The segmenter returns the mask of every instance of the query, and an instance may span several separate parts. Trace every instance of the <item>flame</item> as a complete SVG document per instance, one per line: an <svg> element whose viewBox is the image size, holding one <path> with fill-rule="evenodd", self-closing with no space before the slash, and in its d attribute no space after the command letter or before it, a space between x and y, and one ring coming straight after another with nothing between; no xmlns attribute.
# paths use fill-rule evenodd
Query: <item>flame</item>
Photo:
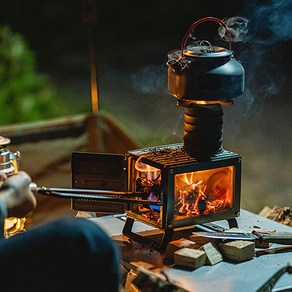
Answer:
<svg viewBox="0 0 292 292"><path fill-rule="evenodd" d="M135 163L135 169L144 175L139 174L139 175L136 181L136 190L146 192L150 195L146 198L150 201L157 201L158 198L155 192L158 188L159 189L161 177L160 175L161 173L160 169L151 166L145 163L141 162L141 158L144 156L140 156ZM160 211L160 206L150 205L150 208L155 211Z"/></svg>
<svg viewBox="0 0 292 292"><path fill-rule="evenodd" d="M234 103L233 102L232 100L225 101L227 100L219 100L211 101L197 100L193 100L195 101L191 101L195 104L201 105L205 105L220 104L221 107L225 107L230 106Z"/></svg>
<svg viewBox="0 0 292 292"><path fill-rule="evenodd" d="M177 100L177 105L180 105L188 107L188 106L195 105L213 105L218 104L222 107L227 107L233 105L233 100L209 100L211 101L202 100L188 99L180 98L177 96L175 97L179 98Z"/></svg>
<svg viewBox="0 0 292 292"><path fill-rule="evenodd" d="M160 175L160 169L154 167L140 161L143 157L144 156L140 156L135 163L135 169L141 172L145 173L146 178L152 180L156 180Z"/></svg>

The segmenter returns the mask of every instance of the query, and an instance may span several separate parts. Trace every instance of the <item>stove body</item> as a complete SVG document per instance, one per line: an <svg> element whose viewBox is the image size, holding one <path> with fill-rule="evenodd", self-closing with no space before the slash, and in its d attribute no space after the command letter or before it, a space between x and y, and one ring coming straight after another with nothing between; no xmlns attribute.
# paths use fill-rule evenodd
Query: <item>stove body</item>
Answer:
<svg viewBox="0 0 292 292"><path fill-rule="evenodd" d="M145 190L149 193L148 199L157 200L161 202L161 206L149 206L146 210L139 208L139 205L134 205L127 213L128 216L139 219L139 220L162 229L183 227L201 223L224 219L230 219L239 215L240 197L240 175L241 169L240 162L241 160L239 155L228 151L223 151L213 156L207 161L198 161L187 153L184 149L181 144L178 144L146 149L137 150L128 152L128 169L131 171L128 174L128 187L133 191L143 190L145 187L145 182L149 181L149 188L147 185ZM138 161L143 167L137 167Z"/></svg>
<svg viewBox="0 0 292 292"><path fill-rule="evenodd" d="M140 221L163 230L170 228L176 228L225 219L230 219L239 216L240 207L241 163L241 156L229 151L223 150L206 161L199 161L185 151L182 144L168 145L129 151L124 155L85 153L72 153L72 183L74 188L110 190L128 192L144 192L148 200L154 203L149 205L139 204L139 202L125 204L114 202L114 198L109 202L74 199L72 203L72 209L105 213L122 213L126 210L127 217Z"/></svg>

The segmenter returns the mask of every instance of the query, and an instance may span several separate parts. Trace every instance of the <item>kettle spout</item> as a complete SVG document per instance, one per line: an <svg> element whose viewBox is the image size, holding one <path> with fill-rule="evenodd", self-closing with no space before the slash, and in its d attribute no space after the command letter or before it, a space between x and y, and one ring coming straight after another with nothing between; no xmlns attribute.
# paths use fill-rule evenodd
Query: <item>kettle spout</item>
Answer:
<svg viewBox="0 0 292 292"><path fill-rule="evenodd" d="M168 60L167 65L176 73L182 72L188 68L187 60L185 58L181 57L181 58L172 59Z"/></svg>

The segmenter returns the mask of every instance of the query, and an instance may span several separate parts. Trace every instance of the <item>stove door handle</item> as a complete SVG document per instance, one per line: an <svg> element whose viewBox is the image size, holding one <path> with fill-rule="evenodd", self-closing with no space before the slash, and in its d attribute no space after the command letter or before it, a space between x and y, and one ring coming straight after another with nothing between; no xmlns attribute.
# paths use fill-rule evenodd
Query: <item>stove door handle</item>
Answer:
<svg viewBox="0 0 292 292"><path fill-rule="evenodd" d="M133 195L136 193L113 192L101 191L86 192L82 192L82 189L78 194L78 188L70 193L67 189L63 192L56 189L44 188L37 188L37 193L43 195L60 198L71 199L79 199L88 200L105 201L123 203L137 204L154 205L158 205L158 206L162 205L162 202L158 200L149 200L145 199L137 194L136 194L135 198ZM131 194L133 196L125 195L127 194Z"/></svg>

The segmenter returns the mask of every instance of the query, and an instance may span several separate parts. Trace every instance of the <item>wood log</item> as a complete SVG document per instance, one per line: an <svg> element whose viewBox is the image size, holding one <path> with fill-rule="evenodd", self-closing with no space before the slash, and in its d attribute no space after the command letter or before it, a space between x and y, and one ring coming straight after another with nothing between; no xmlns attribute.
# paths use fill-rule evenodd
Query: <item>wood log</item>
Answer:
<svg viewBox="0 0 292 292"><path fill-rule="evenodd" d="M236 241L232 241L225 243L219 243L219 248L225 259L228 260L235 262L242 262L250 259L254 257L255 255L255 243L251 241L237 240Z"/></svg>
<svg viewBox="0 0 292 292"><path fill-rule="evenodd" d="M206 263L206 253L202 250L187 248L183 248L178 250L174 253L174 264L180 266L189 268L194 269L196 269L202 266Z"/></svg>

